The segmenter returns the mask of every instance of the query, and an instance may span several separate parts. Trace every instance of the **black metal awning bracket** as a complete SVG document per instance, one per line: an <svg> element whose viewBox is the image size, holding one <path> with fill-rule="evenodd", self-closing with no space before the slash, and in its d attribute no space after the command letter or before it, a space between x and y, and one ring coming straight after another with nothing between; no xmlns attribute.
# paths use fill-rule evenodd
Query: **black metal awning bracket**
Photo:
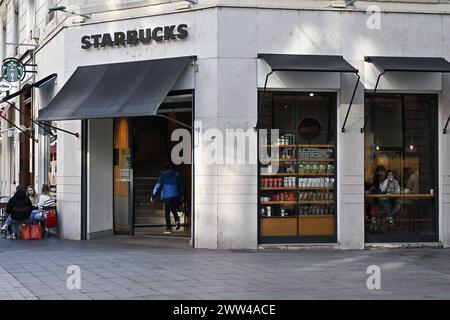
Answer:
<svg viewBox="0 0 450 320"><path fill-rule="evenodd" d="M190 125L175 119L164 115L158 114L157 113L156 117L162 118L173 122L180 125L180 126L193 130L197 130L192 126Z"/></svg>
<svg viewBox="0 0 450 320"><path fill-rule="evenodd" d="M5 117L1 115L0 114L0 118L1 118L7 122L12 126L21 132L21 133L26 134L26 131L21 128ZM37 138L36 141L30 134L30 137L29 137L32 142L37 143L38 143L38 142Z"/></svg>
<svg viewBox="0 0 450 320"><path fill-rule="evenodd" d="M359 72L356 72L355 75L357 76L357 80L352 96L348 109L343 125L342 129L342 133L345 133L346 131L346 126L351 109L353 105L353 104L357 91L360 81L360 77Z"/></svg>
<svg viewBox="0 0 450 320"><path fill-rule="evenodd" d="M450 122L450 114L447 120L446 124L443 131L443 134L447 134L447 129Z"/></svg>
<svg viewBox="0 0 450 320"><path fill-rule="evenodd" d="M361 132L362 134L366 132L365 131L370 114L370 111L372 107L374 96L377 92L378 88L381 78L385 73L386 75L387 70L384 70L383 72L379 74L371 99L369 106L369 109L365 117L364 124L363 128L361 128Z"/></svg>
<svg viewBox="0 0 450 320"><path fill-rule="evenodd" d="M80 138L80 134L79 133L75 133L70 131L59 128L45 123L41 121L37 121L42 125L52 129L63 132L76 137L79 138Z"/></svg>
<svg viewBox="0 0 450 320"><path fill-rule="evenodd" d="M267 91L267 87L269 78L274 72L273 68L271 71L271 72L266 75L266 77L262 95L261 98L258 109L257 122L255 128L254 128L256 132L259 128L260 118L262 111L263 103L266 91Z"/></svg>
<svg viewBox="0 0 450 320"><path fill-rule="evenodd" d="M32 118L31 117L31 121L47 133L53 136L54 136L52 132L48 130L39 123ZM7 103L13 108L23 115L25 115L22 110L15 106L16 105L8 101L5 102Z"/></svg>

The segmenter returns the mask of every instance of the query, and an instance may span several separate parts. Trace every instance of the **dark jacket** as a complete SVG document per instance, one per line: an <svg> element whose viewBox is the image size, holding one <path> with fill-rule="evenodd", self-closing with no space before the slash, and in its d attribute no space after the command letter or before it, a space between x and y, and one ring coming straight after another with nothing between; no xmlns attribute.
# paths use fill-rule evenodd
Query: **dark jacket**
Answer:
<svg viewBox="0 0 450 320"><path fill-rule="evenodd" d="M32 204L30 200L26 195L25 191L18 191L9 201L7 205L6 212L7 214L11 215L11 218L16 221L23 221L28 220L32 211Z"/></svg>
<svg viewBox="0 0 450 320"><path fill-rule="evenodd" d="M163 172L160 178L153 191L153 198L161 191L161 200L165 200L174 198L183 197L184 195L184 190L181 179L180 174L173 170L168 170Z"/></svg>

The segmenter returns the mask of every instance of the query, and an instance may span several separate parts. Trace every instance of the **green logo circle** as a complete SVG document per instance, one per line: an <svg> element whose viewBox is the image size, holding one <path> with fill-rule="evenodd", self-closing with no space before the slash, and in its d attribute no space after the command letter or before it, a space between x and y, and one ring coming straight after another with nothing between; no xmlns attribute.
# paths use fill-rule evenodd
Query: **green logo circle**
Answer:
<svg viewBox="0 0 450 320"><path fill-rule="evenodd" d="M3 79L11 83L22 81L25 77L26 71L25 67L21 61L17 59L14 58L4 59L1 71Z"/></svg>

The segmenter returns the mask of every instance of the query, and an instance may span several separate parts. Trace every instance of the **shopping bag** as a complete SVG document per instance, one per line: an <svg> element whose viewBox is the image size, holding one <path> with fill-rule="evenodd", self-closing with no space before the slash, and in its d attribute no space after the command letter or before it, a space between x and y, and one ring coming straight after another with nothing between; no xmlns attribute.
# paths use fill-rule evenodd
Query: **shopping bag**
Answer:
<svg viewBox="0 0 450 320"><path fill-rule="evenodd" d="M44 231L43 232L43 227L39 225L33 225L31 226L30 227L30 232L31 240L42 240Z"/></svg>
<svg viewBox="0 0 450 320"><path fill-rule="evenodd" d="M46 211L46 218L45 222L46 228L50 229L53 228L57 227L58 222L57 219L57 213L56 206L55 208L51 208Z"/></svg>
<svg viewBox="0 0 450 320"><path fill-rule="evenodd" d="M20 228L20 232L23 240L31 240L31 226L27 225L22 225Z"/></svg>

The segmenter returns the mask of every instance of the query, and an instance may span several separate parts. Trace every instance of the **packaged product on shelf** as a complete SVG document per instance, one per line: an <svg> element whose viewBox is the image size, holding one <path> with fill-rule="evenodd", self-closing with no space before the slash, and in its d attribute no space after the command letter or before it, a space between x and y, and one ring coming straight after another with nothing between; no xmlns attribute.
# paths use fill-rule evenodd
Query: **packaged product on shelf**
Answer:
<svg viewBox="0 0 450 320"><path fill-rule="evenodd" d="M305 169L303 164L300 164L299 167L299 174L301 175L305 174Z"/></svg>
<svg viewBox="0 0 450 320"><path fill-rule="evenodd" d="M328 165L327 172L329 174L333 174L335 173L335 169L334 165L330 165L332 164Z"/></svg>

